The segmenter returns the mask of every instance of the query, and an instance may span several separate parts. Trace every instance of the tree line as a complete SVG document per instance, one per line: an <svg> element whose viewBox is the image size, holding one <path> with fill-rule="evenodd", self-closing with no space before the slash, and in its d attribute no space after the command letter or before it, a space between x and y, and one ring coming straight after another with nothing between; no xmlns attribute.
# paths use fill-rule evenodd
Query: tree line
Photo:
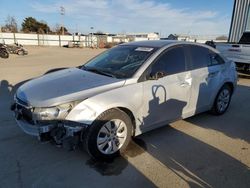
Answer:
<svg viewBox="0 0 250 188"><path fill-rule="evenodd" d="M67 29L68 28L63 27L58 24L57 23L53 29L51 29L45 21L39 21L32 17L26 17L23 21L21 25L21 29L19 30L18 31L18 27L16 19L12 16L8 16L6 20L5 21L5 25L2 26L1 29L2 32L9 32L16 33L19 31L23 32L25 33L29 33L48 34L62 34L64 29L64 34L70 34Z"/></svg>

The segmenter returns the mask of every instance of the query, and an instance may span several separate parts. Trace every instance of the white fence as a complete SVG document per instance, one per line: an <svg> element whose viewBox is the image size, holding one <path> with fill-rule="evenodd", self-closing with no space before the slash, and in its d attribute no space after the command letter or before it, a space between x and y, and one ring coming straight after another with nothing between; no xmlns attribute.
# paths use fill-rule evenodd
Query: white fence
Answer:
<svg viewBox="0 0 250 188"><path fill-rule="evenodd" d="M83 42L83 46L86 47L97 47L98 45L98 38L95 36L90 35L88 36L65 35L56 35L38 34L34 34L14 33L0 33L0 43L10 44L17 43L24 45L29 45L48 46L61 46L68 45L69 40L70 41L78 41Z"/></svg>

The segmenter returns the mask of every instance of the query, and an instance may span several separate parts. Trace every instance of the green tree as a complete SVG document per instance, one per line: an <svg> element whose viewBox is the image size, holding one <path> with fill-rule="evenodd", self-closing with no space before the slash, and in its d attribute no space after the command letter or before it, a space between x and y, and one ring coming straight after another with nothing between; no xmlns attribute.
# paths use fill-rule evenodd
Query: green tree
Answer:
<svg viewBox="0 0 250 188"><path fill-rule="evenodd" d="M40 22L35 19L36 18L30 17L26 17L28 18L25 18L22 24L22 31L26 33L34 32L37 33L50 33L51 31L49 27L46 22L42 21Z"/></svg>

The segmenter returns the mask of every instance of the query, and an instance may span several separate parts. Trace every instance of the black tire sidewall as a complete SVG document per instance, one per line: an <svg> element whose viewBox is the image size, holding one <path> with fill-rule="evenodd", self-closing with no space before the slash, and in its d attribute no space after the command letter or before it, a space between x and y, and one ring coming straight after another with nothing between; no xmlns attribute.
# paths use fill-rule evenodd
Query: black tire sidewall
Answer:
<svg viewBox="0 0 250 188"><path fill-rule="evenodd" d="M118 109L110 109L100 115L90 126L85 134L83 139L84 141L84 146L88 153L94 158L98 160L107 160L112 159L120 155L120 153L124 152L131 139L132 133L132 123L130 117L124 112ZM127 137L123 145L120 149L120 150L112 154L109 155L101 153L97 147L97 137L100 130L104 124L113 119L118 119L122 120L126 124L127 130Z"/></svg>
<svg viewBox="0 0 250 188"><path fill-rule="evenodd" d="M9 55L7 51L5 52L4 53L4 57L2 57L7 59L9 56Z"/></svg>
<svg viewBox="0 0 250 188"><path fill-rule="evenodd" d="M232 89L227 85L223 85L219 91L215 99L212 110L211 111L212 113L216 115L220 115L224 114L227 110L230 104L232 95ZM226 106L225 110L221 111L218 109L218 104L217 106L218 100L218 99L222 91L224 90L227 89L229 91L230 95L229 101L227 107Z"/></svg>
<svg viewBox="0 0 250 188"><path fill-rule="evenodd" d="M24 51L22 50L20 50L16 53L19 55L24 55Z"/></svg>
<svg viewBox="0 0 250 188"><path fill-rule="evenodd" d="M5 50L3 50L0 52L1 54L0 55L1 57L6 59L7 58L9 57L9 53Z"/></svg>

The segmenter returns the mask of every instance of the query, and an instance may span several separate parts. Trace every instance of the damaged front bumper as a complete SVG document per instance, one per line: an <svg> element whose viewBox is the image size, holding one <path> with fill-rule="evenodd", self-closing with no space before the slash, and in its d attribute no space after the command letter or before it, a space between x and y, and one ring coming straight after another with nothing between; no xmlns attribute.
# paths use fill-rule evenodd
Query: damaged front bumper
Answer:
<svg viewBox="0 0 250 188"><path fill-rule="evenodd" d="M31 124L26 121L21 117L20 119L15 118L16 121L19 127L27 134L34 136L40 136L41 134L50 132L50 131L56 126L52 124L46 125L37 125L39 124L35 125Z"/></svg>
<svg viewBox="0 0 250 188"><path fill-rule="evenodd" d="M41 121L34 121L32 118L32 114L30 110L27 106L21 104L15 103L11 106L11 110L15 113L15 119L18 125L25 133L33 136L37 136L39 140L44 141L42 140L47 140L50 138L54 139L58 144L62 143L64 139L68 139L67 138L76 136L84 132L88 126L89 125L77 122L65 120L61 120Z"/></svg>

